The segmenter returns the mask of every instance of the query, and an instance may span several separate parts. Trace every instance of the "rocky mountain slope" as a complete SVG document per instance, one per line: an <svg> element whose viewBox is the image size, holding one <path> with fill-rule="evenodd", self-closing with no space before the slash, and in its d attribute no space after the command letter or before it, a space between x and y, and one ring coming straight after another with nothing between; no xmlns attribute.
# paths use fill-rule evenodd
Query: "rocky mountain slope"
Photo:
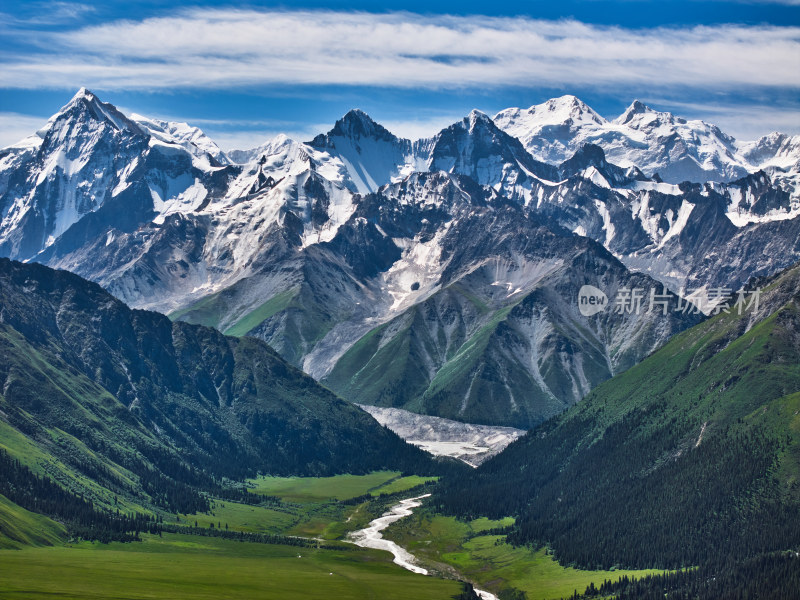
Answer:
<svg viewBox="0 0 800 600"><path fill-rule="evenodd" d="M435 173L390 186L364 199L354 216L370 215L375 228L398 240L391 228L401 223L410 230L409 241L430 236L430 241L416 246L416 254L392 263L384 278L394 299L394 318L370 330L339 357L326 375L326 363L306 360L306 369L339 393L358 402L397 407L471 422L528 427L559 412L581 398L595 385L641 360L675 333L698 320L699 316L676 311L677 297L669 296L667 314L654 312L622 313L611 308L590 318L579 314L578 290L588 282L603 288L611 299L622 288L655 289L659 284L650 278L630 273L598 243L560 231L556 234L512 202L495 200L493 196L468 195L466 180ZM450 203L425 204L430 199L447 199ZM485 189L474 187L474 195Z"/></svg>

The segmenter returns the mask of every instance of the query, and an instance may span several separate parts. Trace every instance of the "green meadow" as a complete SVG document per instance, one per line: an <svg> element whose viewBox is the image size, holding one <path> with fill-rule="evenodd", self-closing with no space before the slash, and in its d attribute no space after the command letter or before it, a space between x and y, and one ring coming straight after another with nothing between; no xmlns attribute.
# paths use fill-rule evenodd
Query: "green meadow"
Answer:
<svg viewBox="0 0 800 600"><path fill-rule="evenodd" d="M207 528L211 526L237 531L252 533L262 533L277 534L285 532L300 520L301 516L295 511L288 507L275 508L267 506L256 506L227 501L215 500L209 513L200 513L188 515L180 515L173 522L179 525L192 526L196 523L198 527Z"/></svg>
<svg viewBox="0 0 800 600"><path fill-rule="evenodd" d="M388 482L376 489L370 491L371 495L376 496L387 494L392 494L404 492L426 483L436 481L437 477L422 477L413 475L395 479Z"/></svg>
<svg viewBox="0 0 800 600"><path fill-rule="evenodd" d="M402 492L436 479L432 477L427 478L416 476L401 477L399 472L380 471L364 475L340 475L329 477L261 477L249 481L254 485L250 492L275 496L286 502L302 503L317 502L332 500L345 500L369 493L374 496Z"/></svg>
<svg viewBox="0 0 800 600"><path fill-rule="evenodd" d="M382 513L388 505L386 500L379 500L380 495L400 494L437 479L433 477L403 476L399 472L383 471L362 475L340 475L328 477L261 477L249 481L252 493L278 497L282 503L275 507L251 507L225 502L215 502L210 515L185 516L191 525L195 519L201 527L213 522L215 526L228 524L230 529L253 531L251 524L259 522L267 526L261 531L332 540L342 539L348 532L365 526L369 521ZM374 498L373 502L364 501L354 505L340 503L361 496Z"/></svg>
<svg viewBox="0 0 800 600"><path fill-rule="evenodd" d="M0 551L0 595L4 600L61 598L68 599L238 600L385 599L447 599L458 593L462 587L457 582L416 575L393 564L388 553L358 549L338 551L252 543L198 536L166 534L162 538L147 535L141 543L85 543L69 546Z"/></svg>
<svg viewBox="0 0 800 600"><path fill-rule="evenodd" d="M45 516L28 511L11 502L4 496L0 495L0 545L0 549L16 549L28 546L49 546L61 543L66 537L66 532L63 526Z"/></svg>
<svg viewBox="0 0 800 600"><path fill-rule="evenodd" d="M223 538L181 534L144 535L142 542L105 544L84 542L64 544L66 533L58 524L20 508L0 496L0 522L21 524L16 530L8 526L5 531L17 532L17 541L0 535L0 547L18 549L0 551L0 596L4 599L68 598L171 599L328 599L448 599L462 591L457 581L415 575L393 564L391 554L342 544L342 549L312 548L246 542ZM320 537L330 541L343 538L347 532L363 526L386 508L387 500L347 504L340 501L363 495L402 492L426 482L430 478L402 477L396 472L380 472L362 476L343 475L324 478L260 478L252 491L282 498L279 504L251 505L215 499L209 512L165 518L165 522L202 528L221 527L226 530ZM32 533L41 528L41 536Z"/></svg>

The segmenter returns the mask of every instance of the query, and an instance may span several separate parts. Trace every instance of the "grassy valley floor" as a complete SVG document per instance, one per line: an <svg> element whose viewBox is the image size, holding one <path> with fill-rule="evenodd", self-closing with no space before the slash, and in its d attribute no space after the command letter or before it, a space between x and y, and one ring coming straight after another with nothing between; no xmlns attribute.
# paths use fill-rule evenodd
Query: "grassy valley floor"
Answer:
<svg viewBox="0 0 800 600"><path fill-rule="evenodd" d="M83 543L61 547L35 548L0 553L0 597L10 600L48 598L193 600L248 599L304 600L315 599L447 599L458 593L462 587L456 582L415 575L393 564L387 552L344 549L340 551L243 542L217 538L166 534L162 537L147 535L142 543Z"/></svg>
<svg viewBox="0 0 800 600"><path fill-rule="evenodd" d="M7 599L71 598L102 599L274 599L448 599L461 593L462 585L455 579L467 579L496 593L513 589L524 591L530 600L563 597L625 574L640 576L650 571L618 571L588 572L562 567L542 550L537 551L505 545L501 529L513 523L512 519L493 521L483 518L466 523L432 513L427 507L393 525L385 534L414 553L438 578L413 574L392 563L390 553L358 548L342 541L347 533L362 528L396 502L434 486L434 478L402 477L398 472L378 472L363 476L345 475L324 478L264 477L250 481L250 493L263 496L264 503L255 505L216 499L208 513L164 516L165 526L192 527L192 533L143 534L141 542L101 544L94 542L67 542L59 528L39 543L55 546L34 547L16 543L17 550L0 550L0 597ZM228 539L239 532L312 538L311 547Z"/></svg>

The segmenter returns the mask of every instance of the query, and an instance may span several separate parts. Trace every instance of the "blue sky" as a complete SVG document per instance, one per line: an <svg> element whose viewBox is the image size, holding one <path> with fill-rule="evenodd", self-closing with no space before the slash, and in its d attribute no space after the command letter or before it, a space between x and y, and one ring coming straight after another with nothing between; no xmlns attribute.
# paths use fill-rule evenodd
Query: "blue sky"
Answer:
<svg viewBox="0 0 800 600"><path fill-rule="evenodd" d="M751 139L774 130L800 134L800 0L766 1L699 1L471 2L360 2L356 1L272 3L178 2L23 2L0 10L0 147L11 143L36 129L83 85L124 110L158 118L186 121L202 128L224 148L253 146L280 132L305 140L326 129L351 107L361 108L399 135L413 138L430 135L476 108L491 114L510 106L526 107L566 93L577 95L601 114L614 118L635 98L659 109L713 122L740 139Z"/></svg>

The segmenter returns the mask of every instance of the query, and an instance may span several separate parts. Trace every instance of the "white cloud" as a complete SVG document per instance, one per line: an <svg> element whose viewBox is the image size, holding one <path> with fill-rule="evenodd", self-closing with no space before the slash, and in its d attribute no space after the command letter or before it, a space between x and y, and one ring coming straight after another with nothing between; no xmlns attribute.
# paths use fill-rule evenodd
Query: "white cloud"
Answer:
<svg viewBox="0 0 800 600"><path fill-rule="evenodd" d="M6 88L74 87L75 82L97 89L227 88L276 85L364 85L430 89L503 86L543 87L552 86L701 86L707 89L730 89L745 85L800 88L800 27L719 25L687 28L630 29L589 25L572 20L558 21L478 16L423 16L406 13L379 14L320 11L276 11L195 9L137 22L122 21L59 32L41 31L36 39L41 51L37 54L5 54L0 67L0 80Z"/></svg>
<svg viewBox="0 0 800 600"><path fill-rule="evenodd" d="M0 112L0 148L4 148L18 142L34 133L48 122L48 117L44 117L8 112Z"/></svg>
<svg viewBox="0 0 800 600"><path fill-rule="evenodd" d="M726 25L673 28L630 29L585 24L572 20L555 21L477 16L424 16L408 13L377 14L327 11L193 9L139 21L121 21L56 31L44 26L32 35L33 21L5 23L4 35L24 35L39 51L15 51L10 43L0 57L0 87L30 89L87 87L98 90L137 90L271 88L279 94L296 86L353 85L419 89L490 89L502 86L594 90L622 97L676 98L676 90L702 90L704 95L730 91L744 98L751 87L790 90L789 97L800 87L800 27ZM793 107L763 106L755 98L751 105L719 106L662 100L657 106L715 123L740 138L754 137L773 129L797 133L800 121ZM281 131L304 141L333 125L308 126L305 122L185 119L203 128L224 148L252 147ZM464 115L451 114L396 120L377 119L396 135L413 139L430 136ZM0 147L14 142L43 125L45 118L6 113L0 115ZM90 9L86 6L51 1L52 13L60 19Z"/></svg>

